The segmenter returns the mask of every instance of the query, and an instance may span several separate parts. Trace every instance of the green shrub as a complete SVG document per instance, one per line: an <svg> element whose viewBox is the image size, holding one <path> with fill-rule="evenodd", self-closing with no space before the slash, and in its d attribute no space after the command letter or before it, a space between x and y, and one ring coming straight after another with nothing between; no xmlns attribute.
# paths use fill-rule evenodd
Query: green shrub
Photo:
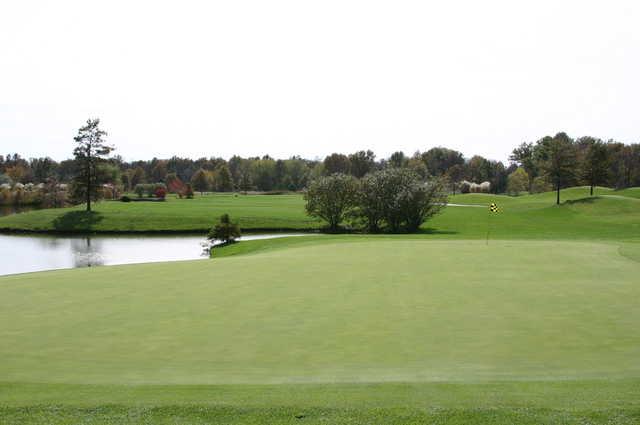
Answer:
<svg viewBox="0 0 640 425"><path fill-rule="evenodd" d="M306 202L306 210L309 215L323 219L328 222L330 230L335 231L348 213L355 207L358 193L358 182L354 177L349 175L336 173L329 176L321 177L311 182L304 196Z"/></svg>
<svg viewBox="0 0 640 425"><path fill-rule="evenodd" d="M223 214L220 218L219 222L212 228L208 235L208 239L212 241L216 240L220 240L225 245L234 242L236 238L240 237L241 233L240 228L237 223L232 222L228 214Z"/></svg>
<svg viewBox="0 0 640 425"><path fill-rule="evenodd" d="M414 232L428 219L440 211L447 204L447 197L444 179L433 179L425 184L418 174L411 169L394 167L382 170L369 174L362 179L358 196L356 214L365 222L367 230L376 232L384 223L391 232L405 231Z"/></svg>

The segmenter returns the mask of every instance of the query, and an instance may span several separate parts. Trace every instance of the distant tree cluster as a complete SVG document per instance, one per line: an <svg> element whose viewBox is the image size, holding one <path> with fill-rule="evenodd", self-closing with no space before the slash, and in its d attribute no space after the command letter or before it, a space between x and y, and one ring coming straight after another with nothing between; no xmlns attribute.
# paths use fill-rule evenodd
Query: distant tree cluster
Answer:
<svg viewBox="0 0 640 425"><path fill-rule="evenodd" d="M73 159L57 162L48 157L25 159L18 154L0 155L0 189L8 193L1 199L22 199L9 193L16 184L69 184L76 199L89 199L81 181L89 182L91 201L102 194L106 184L113 188L112 192L133 192L138 185L163 183L167 192L189 197L195 192L262 191L300 191L308 187L310 182L324 176L339 174L360 179L374 172L389 169L406 169L423 179L442 178L449 192L482 192L518 194L525 192L535 193L575 185L606 186L618 189L640 185L640 144L628 145L611 140L605 141L588 136L573 139L564 133L559 133L554 136L547 136L535 142L522 143L512 151L508 165L476 155L466 159L461 152L443 147L436 147L409 156L399 150L385 159L377 159L373 151L364 150L348 154L334 153L321 160L309 160L294 156L288 159L275 159L268 156L244 158L234 156L228 160L216 157L193 159L177 157L127 162L118 156L95 155L83 162L83 149L77 150L78 156ZM91 130L89 122L79 133L79 137L89 136Z"/></svg>
<svg viewBox="0 0 640 425"><path fill-rule="evenodd" d="M354 226L370 232L377 232L384 230L391 232L415 232L428 219L439 212L446 205L448 197L443 178L433 178L426 181L417 173L411 169L400 167L391 167L367 173L360 179L344 173L335 173L329 176L322 176L312 181L304 195L306 202L306 210L309 215L323 219L328 223L329 230L334 231L338 230L343 222L348 221Z"/></svg>
<svg viewBox="0 0 640 425"><path fill-rule="evenodd" d="M592 196L594 187L600 185L620 189L628 187L640 186L640 144L627 145L611 141L607 142L591 137L582 137L574 140L565 133L559 133L552 137L548 135L534 143L523 143L513 151L510 160L520 167L508 176L508 189L510 193L525 192L539 192L552 189L557 192L556 202L560 203L560 189L574 185L590 185Z"/></svg>

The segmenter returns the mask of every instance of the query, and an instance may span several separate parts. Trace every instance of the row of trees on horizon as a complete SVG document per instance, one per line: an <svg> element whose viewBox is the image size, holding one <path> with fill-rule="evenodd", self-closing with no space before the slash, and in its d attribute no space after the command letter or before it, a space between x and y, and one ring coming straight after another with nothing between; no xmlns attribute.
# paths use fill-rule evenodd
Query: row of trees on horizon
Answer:
<svg viewBox="0 0 640 425"><path fill-rule="evenodd" d="M93 176L97 183L107 183L118 187L125 192L134 191L137 184L165 182L169 188L190 183L194 191L297 191L307 188L310 182L320 177L338 173L360 178L372 172L391 168L409 168L424 180L436 177L446 179L450 192L469 190L469 183L488 182L487 189L494 193L540 192L576 185L599 185L617 188L640 186L640 144L629 145L613 141L606 142L589 136L573 139L563 132L531 143L522 143L513 150L508 164L477 155L467 158L460 152L442 146L408 155L398 150L388 158L378 159L373 151L358 151L350 154L334 153L321 160L310 160L295 156L288 159L275 159L268 156L244 158L235 155L228 160L217 157L193 159L177 157L126 162L118 156L102 159ZM78 166L82 150L75 149L75 158L58 162L46 157L26 159L17 154L0 155L0 185L8 186L17 183L73 183L83 168Z"/></svg>

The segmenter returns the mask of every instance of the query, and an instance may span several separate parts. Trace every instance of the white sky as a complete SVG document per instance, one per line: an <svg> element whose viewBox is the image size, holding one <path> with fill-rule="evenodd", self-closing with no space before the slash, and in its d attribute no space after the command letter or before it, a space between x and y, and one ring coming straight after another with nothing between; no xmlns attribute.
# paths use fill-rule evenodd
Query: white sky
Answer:
<svg viewBox="0 0 640 425"><path fill-rule="evenodd" d="M128 160L176 155L192 157L270 154L280 159L297 153L308 158L323 157L328 153L372 149L382 158L399 149L409 153L441 145L503 161L515 145L563 130L575 137L586 134L628 142L640 142L640 1L561 1L326 1L90 1L0 0L0 153L19 151L26 156L70 157L75 130L89 117L99 116L119 154Z"/></svg>

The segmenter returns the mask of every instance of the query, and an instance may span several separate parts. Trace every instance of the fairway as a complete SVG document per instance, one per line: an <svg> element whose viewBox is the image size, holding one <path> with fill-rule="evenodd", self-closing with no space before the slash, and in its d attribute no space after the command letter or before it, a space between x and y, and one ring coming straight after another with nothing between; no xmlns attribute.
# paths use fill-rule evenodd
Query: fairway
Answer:
<svg viewBox="0 0 640 425"><path fill-rule="evenodd" d="M189 232L206 233L221 214L227 213L240 222L245 230L302 230L317 229L320 225L318 220L306 216L302 196L298 194L284 195L247 195L218 193L214 194L197 195L192 199L178 199L176 195L170 195L165 202L135 202L105 201L97 203L94 207L94 213L90 215L85 214L82 206L58 209L47 209L18 214L0 218L0 230L14 230L68 232L114 232L118 233L135 232Z"/></svg>
<svg viewBox="0 0 640 425"><path fill-rule="evenodd" d="M218 260L96 268L22 275L0 278L0 374L5 382L32 382L106 384L233 384L395 382L471 382L505 380L556 380L640 378L640 320L638 275L640 264L613 244L565 242L492 241L489 246L479 241L362 240L353 242L323 243Z"/></svg>

